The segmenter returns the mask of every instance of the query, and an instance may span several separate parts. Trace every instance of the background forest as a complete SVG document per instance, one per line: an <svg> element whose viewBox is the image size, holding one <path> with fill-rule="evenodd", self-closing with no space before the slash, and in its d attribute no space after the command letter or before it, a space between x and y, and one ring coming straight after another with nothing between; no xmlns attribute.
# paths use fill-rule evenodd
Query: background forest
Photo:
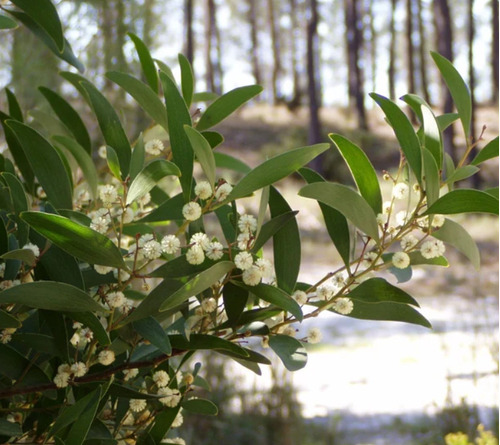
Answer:
<svg viewBox="0 0 500 445"><path fill-rule="evenodd" d="M239 86L257 83L265 88L253 103L223 124L227 148L236 149L250 165L293 146L323 142L330 131L342 131L369 151L379 172L386 167L392 152L383 148L396 143L380 131L381 115L375 114L368 93L374 91L395 99L407 92L419 94L440 113L453 112L451 99L428 53L433 49L454 62L471 88L473 108L470 137L478 139L486 123L486 141L498 128L498 0L249 0L54 0L72 48L85 67L84 75L98 86L125 118L128 137L135 138L150 122L128 95L103 74L112 70L141 73L129 31L140 36L155 58L169 65L177 75L177 54L182 52L193 65L198 90L220 94ZM290 445L343 444L444 444L444 434L461 430L473 436L479 422L486 422L489 429L498 429L498 408L484 409L474 397L458 402L452 395L452 372L447 373L449 405L435 407L433 419L421 415L378 420L340 414L320 416L315 412L305 418L292 375L277 367L264 387L234 384L231 365L221 359L204 357L215 401L221 410L217 419L187 418L182 433L191 444L253 443ZM44 85L58 92L79 108L76 92L53 69L70 70L24 27L3 35L0 56L0 86L10 88L33 120L41 126L53 125L47 112L50 108L36 87ZM474 275L465 286L466 268L449 273L447 281L423 285L418 291L425 296L473 294L474 285L482 281L484 286L467 321L457 321L450 329L475 332L470 356L484 352L474 342L480 339L488 350L498 376L498 318L490 314L498 312L498 231L489 220L479 219L469 225L478 236L485 266L481 275ZM330 179L344 175L335 159L325 158L316 165ZM454 143L453 125L445 134L445 148L457 162L462 153ZM315 267L314 252L323 241L314 237L314 220L304 238L311 239L311 268ZM87 107L80 110L94 140L100 137ZM498 173L494 168L476 179L490 185L497 185ZM470 373L475 383L492 371L475 369ZM371 325L355 325L364 335L372 336ZM498 393L498 378L487 382L492 393ZM472 307L453 309L452 317L460 317ZM367 427L373 434L369 439L354 427ZM4 93L0 97L0 109L7 107ZM454 349L444 340L440 340L442 349ZM336 331L325 336L335 343ZM434 323L438 331L451 327Z"/></svg>

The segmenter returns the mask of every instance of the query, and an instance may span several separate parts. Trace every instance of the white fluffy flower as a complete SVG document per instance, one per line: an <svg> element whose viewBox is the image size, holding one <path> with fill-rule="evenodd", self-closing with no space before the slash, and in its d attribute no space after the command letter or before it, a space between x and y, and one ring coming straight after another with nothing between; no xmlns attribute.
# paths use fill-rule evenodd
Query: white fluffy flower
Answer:
<svg viewBox="0 0 500 445"><path fill-rule="evenodd" d="M314 344L319 343L322 339L322 334L319 328L311 328L308 332L308 341L310 344Z"/></svg>
<svg viewBox="0 0 500 445"><path fill-rule="evenodd" d="M217 303L215 299L213 298L210 298L202 300L201 305L202 309L207 313L211 313L215 311L217 307Z"/></svg>
<svg viewBox="0 0 500 445"><path fill-rule="evenodd" d="M408 196L409 190L409 186L405 183L401 182L396 184L395 184L392 192L392 196L396 199L400 200L404 199Z"/></svg>
<svg viewBox="0 0 500 445"><path fill-rule="evenodd" d="M239 234L237 238L238 248L240 250L247 250L249 247L251 238L252 238L251 234L248 232L244 232Z"/></svg>
<svg viewBox="0 0 500 445"><path fill-rule="evenodd" d="M392 259L393 266L399 269L403 269L407 268L410 264L410 258L407 253L403 252L397 252L393 254Z"/></svg>
<svg viewBox="0 0 500 445"><path fill-rule="evenodd" d="M29 243L27 243L21 248L31 250L35 256L35 257L39 257L40 256L40 252L39 248L35 244Z"/></svg>
<svg viewBox="0 0 500 445"><path fill-rule="evenodd" d="M140 197L138 201L141 206L145 206L151 202L151 196L149 192L147 193L146 193L141 197Z"/></svg>
<svg viewBox="0 0 500 445"><path fill-rule="evenodd" d="M148 233L143 235L142 235L137 242L138 246L142 248L148 242L152 240L154 240L154 236L152 234Z"/></svg>
<svg viewBox="0 0 500 445"><path fill-rule="evenodd" d="M400 243L403 250L409 250L416 246L418 242L418 239L413 235L409 234L407 235L401 239Z"/></svg>
<svg viewBox="0 0 500 445"><path fill-rule="evenodd" d="M142 248L142 252L143 256L147 259L152 260L156 259L160 257L162 252L162 247L160 243L155 240L151 240L146 242Z"/></svg>
<svg viewBox="0 0 500 445"><path fill-rule="evenodd" d="M423 257L427 259L438 258L436 257L442 256L445 252L445 246L443 242L439 240L433 239L427 241L423 243L420 250Z"/></svg>
<svg viewBox="0 0 500 445"><path fill-rule="evenodd" d="M113 203L117 201L118 197L118 193L116 189L113 185L108 184L108 185L101 186L99 189L99 196L105 207L111 207Z"/></svg>
<svg viewBox="0 0 500 445"><path fill-rule="evenodd" d="M286 326L281 333L284 335L290 336L291 337L295 337L296 335L296 331L293 327L289 326Z"/></svg>
<svg viewBox="0 0 500 445"><path fill-rule="evenodd" d="M251 254L247 252L240 252L235 256L234 261L236 267L244 271L245 270L249 269L253 264L253 258Z"/></svg>
<svg viewBox="0 0 500 445"><path fill-rule="evenodd" d="M169 254L174 254L178 252L180 248L180 240L174 235L166 235L161 241L161 247L163 252Z"/></svg>
<svg viewBox="0 0 500 445"><path fill-rule="evenodd" d="M221 185L220 185L216 191L215 196L218 202L219 201L224 201L232 191L232 187L229 183L225 183Z"/></svg>
<svg viewBox="0 0 500 445"><path fill-rule="evenodd" d="M406 224L408 220L408 213L405 211L399 211L395 216L395 218L397 226L402 226Z"/></svg>
<svg viewBox="0 0 500 445"><path fill-rule="evenodd" d="M185 440L179 437L174 437L176 438L169 438L164 441L161 442L163 443L167 443L179 445L186 445L186 444Z"/></svg>
<svg viewBox="0 0 500 445"><path fill-rule="evenodd" d="M79 334L82 342L88 343L89 342L93 339L93 333L91 329L87 328L82 328Z"/></svg>
<svg viewBox="0 0 500 445"><path fill-rule="evenodd" d="M154 156L159 155L164 149L164 145L162 141L158 139L154 139L147 141L144 146L145 151L149 154L153 155Z"/></svg>
<svg viewBox="0 0 500 445"><path fill-rule="evenodd" d="M132 379L136 377L139 373L139 369L137 368L133 368L131 369L127 369L123 370L124 377L124 381L127 381Z"/></svg>
<svg viewBox="0 0 500 445"><path fill-rule="evenodd" d="M194 202L189 202L183 206L182 213L184 218L189 221L194 221L200 218L202 211L201 207L198 203Z"/></svg>
<svg viewBox="0 0 500 445"><path fill-rule="evenodd" d="M58 374L67 373L67 374L71 374L71 365L67 364L68 363L64 363L60 365L59 364L57 371Z"/></svg>
<svg viewBox="0 0 500 445"><path fill-rule="evenodd" d="M216 241L209 243L206 250L206 255L210 260L214 260L215 261L221 258L222 258L223 254L224 254L223 249L223 245L220 243Z"/></svg>
<svg viewBox="0 0 500 445"><path fill-rule="evenodd" d="M146 400L142 399L130 399L129 404L130 411L137 412L137 413L143 411L146 407L147 405Z"/></svg>
<svg viewBox="0 0 500 445"><path fill-rule="evenodd" d="M383 213L386 214L390 213L392 206L392 202L390 201L385 201L383 204Z"/></svg>
<svg viewBox="0 0 500 445"><path fill-rule="evenodd" d="M445 222L445 218L443 215L437 214L433 216L431 225L435 228L440 228Z"/></svg>
<svg viewBox="0 0 500 445"><path fill-rule="evenodd" d="M70 368L75 377L81 377L85 375L88 371L88 369L84 362L77 362L73 364L72 363L71 368Z"/></svg>
<svg viewBox="0 0 500 445"><path fill-rule="evenodd" d="M196 265L203 263L205 256L203 249L201 247L194 245L196 246L190 247L186 253L186 260L187 260L189 264Z"/></svg>
<svg viewBox="0 0 500 445"><path fill-rule="evenodd" d="M256 231L257 227L257 221L255 217L252 215L245 214L241 215L238 221L238 227L241 232L250 232L252 233Z"/></svg>
<svg viewBox="0 0 500 445"><path fill-rule="evenodd" d="M307 295L304 291L298 290L297 290L290 296L300 305L302 305L306 303L308 299Z"/></svg>
<svg viewBox="0 0 500 445"><path fill-rule="evenodd" d="M70 374L64 372L62 373L58 373L53 380L54 384L59 388L63 388L67 387L69 382L70 376Z"/></svg>
<svg viewBox="0 0 500 445"><path fill-rule="evenodd" d="M102 234L106 234L109 228L109 218L108 218L101 216L95 216L91 221L90 228Z"/></svg>
<svg viewBox="0 0 500 445"><path fill-rule="evenodd" d="M263 278L270 278L273 274L273 268L272 263L268 260L264 258L260 258L256 260L255 265L255 266L259 268L260 271Z"/></svg>
<svg viewBox="0 0 500 445"><path fill-rule="evenodd" d="M183 423L184 418L181 412L179 412L176 416L171 426L172 428L176 428L180 427Z"/></svg>
<svg viewBox="0 0 500 445"><path fill-rule="evenodd" d="M330 299L335 295L335 291L333 287L329 285L325 285L318 287L316 293L318 299L326 301Z"/></svg>
<svg viewBox="0 0 500 445"><path fill-rule="evenodd" d="M242 278L243 282L249 286L255 286L259 284L262 278L261 273L258 267L254 265L249 268L243 271Z"/></svg>
<svg viewBox="0 0 500 445"><path fill-rule="evenodd" d="M108 304L110 308L120 308L125 303L126 299L124 294L120 291L115 291L117 292L111 292L107 295L106 299Z"/></svg>
<svg viewBox="0 0 500 445"><path fill-rule="evenodd" d="M105 145L101 145L98 150L98 154L100 158L105 159L107 158L107 147Z"/></svg>
<svg viewBox="0 0 500 445"><path fill-rule="evenodd" d="M351 299L344 297L338 299L334 302L333 309L337 312L341 314L346 315L352 312L353 308L353 303Z"/></svg>
<svg viewBox="0 0 500 445"><path fill-rule="evenodd" d="M200 182L196 184L194 191L195 195L204 200L210 198L212 195L212 188L209 182L205 181L200 181Z"/></svg>
<svg viewBox="0 0 500 445"><path fill-rule="evenodd" d="M200 247L205 251L207 250L210 243L210 240L206 234L202 232L198 232L193 235L190 240L190 244L192 244L196 245Z"/></svg>
<svg viewBox="0 0 500 445"><path fill-rule="evenodd" d="M9 343L12 339L12 334L14 334L16 332L17 328L6 328L2 330L0 336L0 342L4 344L5 344Z"/></svg>
<svg viewBox="0 0 500 445"><path fill-rule="evenodd" d="M160 371L156 371L153 375L152 378L155 383L159 388L164 387L165 387L169 384L170 380L170 378L167 372L163 370L158 370Z"/></svg>
<svg viewBox="0 0 500 445"><path fill-rule="evenodd" d="M126 281L130 278L130 274L129 273L122 269L115 269L114 271L113 269L113 274L116 279L118 279L122 282Z"/></svg>
<svg viewBox="0 0 500 445"><path fill-rule="evenodd" d="M81 338L79 334L78 333L74 333L70 340L70 343L76 348L81 341Z"/></svg>
<svg viewBox="0 0 500 445"><path fill-rule="evenodd" d="M109 365L114 362L115 358L115 353L111 350L104 350L99 353L98 358L99 363L105 366Z"/></svg>
<svg viewBox="0 0 500 445"><path fill-rule="evenodd" d="M106 275L107 274L113 270L113 268L106 266L98 265L94 265L94 268L97 273L102 275Z"/></svg>
<svg viewBox="0 0 500 445"><path fill-rule="evenodd" d="M376 217L376 220L379 225L383 225L387 223L388 219L388 214L379 213Z"/></svg>
<svg viewBox="0 0 500 445"><path fill-rule="evenodd" d="M133 221L135 215L133 210L129 207L127 207L123 213L122 211L121 217L122 215L122 220L124 224L127 224Z"/></svg>
<svg viewBox="0 0 500 445"><path fill-rule="evenodd" d="M166 406L170 407L174 407L178 405L180 401L181 397L180 393L177 389L173 389L166 387L163 388L159 388L157 394L165 397L163 397L159 399L160 403L161 403Z"/></svg>
<svg viewBox="0 0 500 445"><path fill-rule="evenodd" d="M347 272L345 271L341 271L343 272L338 272L333 276L331 280L333 285L336 287L334 288L339 288L339 289L346 285L347 281Z"/></svg>

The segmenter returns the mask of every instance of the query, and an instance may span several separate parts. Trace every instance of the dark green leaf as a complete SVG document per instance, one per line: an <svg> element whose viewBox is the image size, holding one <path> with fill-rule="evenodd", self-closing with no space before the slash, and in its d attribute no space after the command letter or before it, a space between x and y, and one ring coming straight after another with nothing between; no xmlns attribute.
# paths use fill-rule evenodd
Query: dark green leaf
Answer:
<svg viewBox="0 0 500 445"><path fill-rule="evenodd" d="M18 328L21 326L21 322L16 318L3 310L0 309L0 329L11 328Z"/></svg>
<svg viewBox="0 0 500 445"><path fill-rule="evenodd" d="M1 417L0 422L0 436L7 436L8 438L12 438L20 436L23 434L21 427L19 423L11 422ZM2 22L0 19L0 30L1 28ZM0 18L2 17L1 15Z"/></svg>
<svg viewBox="0 0 500 445"><path fill-rule="evenodd" d="M15 95L9 88L5 88L8 104L9 109L8 107L10 117L21 122L25 122L24 121L22 110L17 99Z"/></svg>
<svg viewBox="0 0 500 445"><path fill-rule="evenodd" d="M423 148L423 159L424 185L428 204L431 205L439 198L440 184L440 179L438 167L435 158L427 148Z"/></svg>
<svg viewBox="0 0 500 445"><path fill-rule="evenodd" d="M14 29L18 27L18 26L17 22L6 16L2 15L0 15L0 30L7 29Z"/></svg>
<svg viewBox="0 0 500 445"><path fill-rule="evenodd" d="M218 152L213 153L216 164L216 167L220 168L224 168L238 172L246 174L250 172L251 168L242 161L227 154Z"/></svg>
<svg viewBox="0 0 500 445"><path fill-rule="evenodd" d="M414 251L409 254L410 259L410 263L412 266L417 265L433 265L438 266L449 267L449 264L446 258L442 256L434 258L428 259L423 257L419 251Z"/></svg>
<svg viewBox="0 0 500 445"><path fill-rule="evenodd" d="M106 77L121 87L134 98L141 107L154 121L160 125L168 132L168 122L166 109L157 94L141 81L128 74L120 72L113 71L106 73Z"/></svg>
<svg viewBox="0 0 500 445"><path fill-rule="evenodd" d="M129 32L128 35L132 40L135 46L144 75L149 85L154 92L154 93L158 94L158 76L156 68L153 60L147 47L141 39L133 33Z"/></svg>
<svg viewBox="0 0 500 445"><path fill-rule="evenodd" d="M472 165L477 165L488 160L499 156L499 136L491 140L475 157L471 162Z"/></svg>
<svg viewBox="0 0 500 445"><path fill-rule="evenodd" d="M58 117L74 136L78 144L91 156L91 140L85 125L79 115L69 103L57 93L45 87L39 87L39 90L44 96Z"/></svg>
<svg viewBox="0 0 500 445"><path fill-rule="evenodd" d="M479 171L479 168L473 165L465 165L467 166L460 167L455 170L452 175L448 176L445 183L450 184L450 185L474 175L475 174Z"/></svg>
<svg viewBox="0 0 500 445"><path fill-rule="evenodd" d="M64 360L58 348L54 337L48 335L33 333L20 332L13 334L13 340L22 344L42 354L47 354L53 357L60 357Z"/></svg>
<svg viewBox="0 0 500 445"><path fill-rule="evenodd" d="M118 384L119 383L112 383L110 386L108 391L110 395L130 399L142 399L151 400L158 399L162 395L150 394L136 390L130 387Z"/></svg>
<svg viewBox="0 0 500 445"><path fill-rule="evenodd" d="M218 409L216 405L212 402L208 400L199 398L194 398L186 400L182 403L182 408L189 412L194 414L209 415L214 416L218 414Z"/></svg>
<svg viewBox="0 0 500 445"><path fill-rule="evenodd" d="M127 194L127 199L126 203L127 205L139 199L151 190L157 183L160 180L166 176L171 175L180 176L179 168L171 162L161 159L153 161L146 166L142 170L135 178L131 184Z"/></svg>
<svg viewBox="0 0 500 445"><path fill-rule="evenodd" d="M74 222L62 216L38 212L23 212L20 217L30 225L30 226L69 254L88 262L92 264L121 268L126 268L120 251L109 238L89 228Z"/></svg>
<svg viewBox="0 0 500 445"><path fill-rule="evenodd" d="M228 201L235 200L246 196L257 190L274 183L296 171L325 151L329 148L329 144L316 144L287 151L268 160L258 166L252 170L235 185L227 200Z"/></svg>
<svg viewBox="0 0 500 445"><path fill-rule="evenodd" d="M423 215L436 214L451 214L477 212L484 213L489 213L498 215L499 211L499 200L487 193L478 190L468 189L458 189L450 192L440 198L432 205L428 209Z"/></svg>
<svg viewBox="0 0 500 445"><path fill-rule="evenodd" d="M382 213L382 197L378 179L374 168L367 156L359 147L347 139L340 135L331 133L329 136L334 145L339 151L346 162L356 183L358 190L375 212L375 214Z"/></svg>
<svg viewBox="0 0 500 445"><path fill-rule="evenodd" d="M86 407L73 424L68 434L65 438L66 443L74 445L81 445L87 436L87 435L97 413L97 409L100 401L102 388L100 387L92 393L92 397Z"/></svg>
<svg viewBox="0 0 500 445"><path fill-rule="evenodd" d="M262 225L262 227L253 246L251 251L256 254L260 248L283 227L291 220L297 215L298 211L291 211L279 215L273 218L269 221Z"/></svg>
<svg viewBox="0 0 500 445"><path fill-rule="evenodd" d="M53 136L53 140L69 151L75 159L88 183L91 196L95 199L97 198L97 191L98 181L97 172L93 160L87 151L76 141L68 137L56 135L57 136Z"/></svg>
<svg viewBox="0 0 500 445"><path fill-rule="evenodd" d="M73 204L72 201L72 190L71 183L62 160L59 154L50 143L37 132L26 125L13 120L8 120L6 123L15 134L23 150L29 161L34 172L52 204L57 208L62 208L71 209Z"/></svg>
<svg viewBox="0 0 500 445"><path fill-rule="evenodd" d="M195 275L209 268L215 264L215 262L206 258L202 264L196 265L192 265L186 261L186 255L181 255L162 265L149 274L151 277L174 278L180 278ZM222 259L228 259L227 254Z"/></svg>
<svg viewBox="0 0 500 445"><path fill-rule="evenodd" d="M224 141L224 137L219 133L215 131L203 131L201 133L206 140L207 140L213 150L215 148L219 145Z"/></svg>
<svg viewBox="0 0 500 445"><path fill-rule="evenodd" d="M450 92L460 117L466 138L469 138L472 110L472 104L470 94L467 86L462 78L456 69L449 60L435 52L431 52L431 55L441 74L445 81Z"/></svg>
<svg viewBox="0 0 500 445"><path fill-rule="evenodd" d="M342 259L347 268L349 268L350 258L350 237L349 228L346 217L342 213L335 209L320 202L318 202L323 215L327 231ZM315 171L305 167L299 170L299 172L308 183L325 182L325 179Z"/></svg>
<svg viewBox="0 0 500 445"><path fill-rule="evenodd" d="M248 290L241 288L243 287L237 286L233 282L229 282L224 285L223 291L223 298L225 310L228 318L228 322L233 328L238 322L239 318L243 312L247 303L249 294Z"/></svg>
<svg viewBox="0 0 500 445"><path fill-rule="evenodd" d="M111 342L107 332L99 320L93 313L89 312L74 312L73 308L72 312L68 312L67 315L71 320L76 321L81 323L85 326L91 329L96 339L101 346L106 346L111 344Z"/></svg>
<svg viewBox="0 0 500 445"><path fill-rule="evenodd" d="M257 85L251 85L234 89L218 98L211 104L207 108L201 117L197 125L198 132L199 131L205 130L219 123L231 114L243 104L257 95L262 92L263 88Z"/></svg>
<svg viewBox="0 0 500 445"><path fill-rule="evenodd" d="M458 113L447 113L436 117L437 122L439 127L439 130L442 132L457 120L459 119L459 117Z"/></svg>
<svg viewBox="0 0 500 445"><path fill-rule="evenodd" d="M248 358L249 355L247 351L236 344L224 339L210 335L191 334L189 341L183 336L179 335L170 335L170 340L173 348L183 350L224 350L235 353L237 355L243 358Z"/></svg>
<svg viewBox="0 0 500 445"><path fill-rule="evenodd" d="M195 129L189 126L185 125L184 128L190 142L195 155L202 168L213 190L216 177L216 165L211 146L201 133L200 133Z"/></svg>
<svg viewBox="0 0 500 445"><path fill-rule="evenodd" d="M399 288L392 285L382 278L372 278L363 282L349 293L349 298L356 300L360 300L369 303L390 302L408 304L419 306L416 300L407 293Z"/></svg>
<svg viewBox="0 0 500 445"><path fill-rule="evenodd" d="M301 255L301 245L299 228L295 217L293 217L276 232L273 237L273 245L274 267L276 275L276 280L279 288L290 294L294 289L300 269ZM271 187L270 191L269 204L271 215L273 219L281 215L290 213L291 209L287 202L275 188Z"/></svg>
<svg viewBox="0 0 500 445"><path fill-rule="evenodd" d="M167 224L169 221L176 220L183 220L182 209L184 202L184 196L181 194L179 194L169 199L160 205L150 213L137 222L140 223L159 222L163 222Z"/></svg>
<svg viewBox="0 0 500 445"><path fill-rule="evenodd" d="M14 211L17 215L24 211L28 210L28 201L22 184L16 176L7 172L5 172L0 175L7 185L8 187Z"/></svg>
<svg viewBox="0 0 500 445"><path fill-rule="evenodd" d="M180 179L181 184L185 201L189 201L191 196L192 176L193 172L194 154L189 139L186 134L184 129L184 125L192 125L190 114L185 102L175 84L165 73L160 72L160 79L163 86L168 116L168 121L170 140L174 163L176 163L180 170L182 175Z"/></svg>
<svg viewBox="0 0 500 445"><path fill-rule="evenodd" d="M296 371L303 368L307 362L307 352L301 343L294 338L284 335L276 335L269 338L269 345L280 358L288 371Z"/></svg>
<svg viewBox="0 0 500 445"><path fill-rule="evenodd" d="M132 182L142 169L143 169L145 160L145 151L143 137L142 132L133 149L131 157L130 171L129 175Z"/></svg>
<svg viewBox="0 0 500 445"><path fill-rule="evenodd" d="M235 267L231 261L220 261L208 269L198 274L177 291L173 294L167 297L160 307L160 311L165 311L174 308L188 299L192 296L194 296L202 292L207 289Z"/></svg>
<svg viewBox="0 0 500 445"><path fill-rule="evenodd" d="M179 53L178 57L181 73L181 84L182 94L186 104L189 108L192 102L194 89L194 82L193 71L190 63L188 59L183 55Z"/></svg>
<svg viewBox="0 0 500 445"><path fill-rule="evenodd" d="M344 185L324 182L317 182L305 186L299 192L300 196L317 200L339 211L357 227L378 242L379 238L378 231L378 227L375 214L364 198L348 187Z"/></svg>
<svg viewBox="0 0 500 445"><path fill-rule="evenodd" d="M152 441L152 444L159 444L168 432L177 415L181 408L180 403L177 407L173 408L169 408L165 409L155 416L153 425L148 434ZM140 442L139 445L151 445L151 442Z"/></svg>
<svg viewBox="0 0 500 445"><path fill-rule="evenodd" d="M489 194L497 199L499 199L499 187L494 187L486 189L483 191Z"/></svg>
<svg viewBox="0 0 500 445"><path fill-rule="evenodd" d="M172 352L172 348L170 343L169 338L165 331L162 327L152 316L135 321L133 324L135 330L145 339L155 346L162 352L167 355L170 355Z"/></svg>
<svg viewBox="0 0 500 445"><path fill-rule="evenodd" d="M30 266L34 265L36 258L33 251L30 249L17 249L8 252L0 256L0 258L7 259L15 259L21 261Z"/></svg>
<svg viewBox="0 0 500 445"><path fill-rule="evenodd" d="M395 103L384 97L374 93L369 94L381 108L392 127L399 142L401 149L405 155L410 166L416 177L417 181L421 184L422 178L422 155L419 140L412 125L404 113Z"/></svg>
<svg viewBox="0 0 500 445"><path fill-rule="evenodd" d="M87 81L82 81L81 86L86 92L88 98L91 104L98 121L100 129L107 144L115 150L119 160L120 168L123 180L128 174L130 165L131 151L131 147L117 114L113 107L94 85Z"/></svg>

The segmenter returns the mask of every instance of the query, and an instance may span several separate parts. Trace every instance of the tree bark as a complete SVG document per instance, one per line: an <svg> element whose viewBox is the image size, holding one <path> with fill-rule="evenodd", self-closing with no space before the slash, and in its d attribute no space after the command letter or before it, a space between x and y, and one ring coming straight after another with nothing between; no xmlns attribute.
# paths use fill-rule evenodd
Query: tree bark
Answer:
<svg viewBox="0 0 500 445"><path fill-rule="evenodd" d="M428 85L427 68L427 57L426 42L425 29L423 19L423 11L422 0L417 0L418 14L418 23L419 45L419 65L420 71L421 91L424 98L426 102L430 104L430 98Z"/></svg>
<svg viewBox="0 0 500 445"><path fill-rule="evenodd" d="M375 27L374 21L373 0L367 0L366 11L368 17L369 25L369 41L368 39L370 53L371 69L371 91L377 91L376 79L377 71L377 57L376 53L377 41L377 33Z"/></svg>
<svg viewBox="0 0 500 445"><path fill-rule="evenodd" d="M184 21L185 43L185 47L184 52L186 57L192 65L194 58L194 43L193 20L193 0L185 0L184 5Z"/></svg>
<svg viewBox="0 0 500 445"><path fill-rule="evenodd" d="M468 0L467 4L468 10L467 35L468 35L468 70L469 84L472 106L471 121L470 136L473 142L476 140L476 111L475 88L476 81L474 67L474 53L473 48L475 33L475 28L473 11L474 5L474 0Z"/></svg>
<svg viewBox="0 0 500 445"><path fill-rule="evenodd" d="M281 67L280 46L276 18L274 0L267 0L269 26L271 38L273 60L272 79L271 84L272 82L273 103L277 105L281 98L281 94L279 86L279 78L281 71Z"/></svg>
<svg viewBox="0 0 500 445"><path fill-rule="evenodd" d="M498 0L491 0L492 10L492 54L491 58L492 70L492 102L498 105L499 99L499 9Z"/></svg>
<svg viewBox="0 0 500 445"><path fill-rule="evenodd" d="M300 28L299 27L297 13L297 0L290 0L291 33L291 39L290 43L291 47L291 66L292 74L293 90L292 97L290 102L293 106L293 108L300 105L301 97L301 92L297 53L297 34Z"/></svg>
<svg viewBox="0 0 500 445"><path fill-rule="evenodd" d="M415 66L414 62L415 50L413 39L413 13L412 8L413 0L406 0L406 50L407 72L408 88L408 92L415 94L416 93L415 82Z"/></svg>
<svg viewBox="0 0 500 445"><path fill-rule="evenodd" d="M356 0L344 0L345 14L347 50L348 68L348 90L350 106L356 112L358 127L365 130L367 129L367 124L364 100L363 73L359 63L362 40L361 30L362 24L360 19Z"/></svg>
<svg viewBox="0 0 500 445"><path fill-rule="evenodd" d="M252 74L255 80L255 84L262 84L262 79L261 74L259 52L258 31L256 7L258 0L247 0L248 6L248 19L250 26L251 54Z"/></svg>
<svg viewBox="0 0 500 445"><path fill-rule="evenodd" d="M396 59L395 48L396 37L395 26L395 17L397 2L397 0L391 0L391 13L389 27L390 38L389 53L388 79L389 87L389 93L391 100L395 100L396 96L395 87L395 57Z"/></svg>
<svg viewBox="0 0 500 445"><path fill-rule="evenodd" d="M453 60L453 50L452 46L453 38L453 34L451 24L449 4L447 0L433 0L434 21L435 25L436 48L440 54L452 62ZM452 125L443 133L443 141L445 149L451 156L456 164L458 159L454 142L454 130ZM453 100L443 79L441 82L441 95L442 109L444 113L451 113L453 110Z"/></svg>

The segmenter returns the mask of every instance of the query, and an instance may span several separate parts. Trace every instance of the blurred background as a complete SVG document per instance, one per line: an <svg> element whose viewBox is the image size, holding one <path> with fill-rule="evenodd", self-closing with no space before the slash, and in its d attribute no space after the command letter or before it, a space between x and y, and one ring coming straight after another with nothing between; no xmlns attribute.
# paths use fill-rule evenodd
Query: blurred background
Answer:
<svg viewBox="0 0 500 445"><path fill-rule="evenodd" d="M193 64L197 90L221 93L252 82L264 85L264 94L217 128L227 138L222 148L253 166L283 150L326 140L328 132L339 132L362 146L379 171L396 168L400 153L392 133L368 95L371 90L395 99L408 92L419 94L440 113L452 111L450 101L428 51L436 51L453 61L471 88L474 109L471 135L476 141L485 129L478 149L498 133L498 0L55 0L73 50L86 67L84 75L96 83L119 110L129 136L133 139L151 123L130 97L103 76L108 70L128 71L140 77L140 67L128 31L142 38L155 58L165 63L178 75L177 54L182 51ZM461 221L479 243L483 268L476 272L459 253L447 251L450 269L416 270L406 289L420 301L423 314L433 323L433 330L393 323L367 322L329 314L300 328L305 333L310 326L321 327L325 341L310 348L308 367L292 375L278 364L260 378L215 356L204 356L204 374L210 381L213 399L221 408L218 418L187 418L180 434L191 444L335 445L404 444L444 444L445 433L460 431L468 433L472 443L478 424L498 433L498 221L487 216L473 216ZM102 141L89 109L57 72L74 70L56 58L26 30L21 28L1 35L0 86L11 88L31 119L38 121L40 128L52 125L47 106L37 88L40 84L58 91L82 113L97 148ZM298 214L303 237L302 280L311 282L337 267L341 260L322 229L321 215L314 203L296 196L300 181L293 177L279 185ZM315 165L328 179L349 183L349 173L332 150ZM460 127L451 127L445 138L446 149L456 161L465 150ZM498 186L498 163L492 162L473 185ZM0 109L5 109L6 97L0 94Z"/></svg>

